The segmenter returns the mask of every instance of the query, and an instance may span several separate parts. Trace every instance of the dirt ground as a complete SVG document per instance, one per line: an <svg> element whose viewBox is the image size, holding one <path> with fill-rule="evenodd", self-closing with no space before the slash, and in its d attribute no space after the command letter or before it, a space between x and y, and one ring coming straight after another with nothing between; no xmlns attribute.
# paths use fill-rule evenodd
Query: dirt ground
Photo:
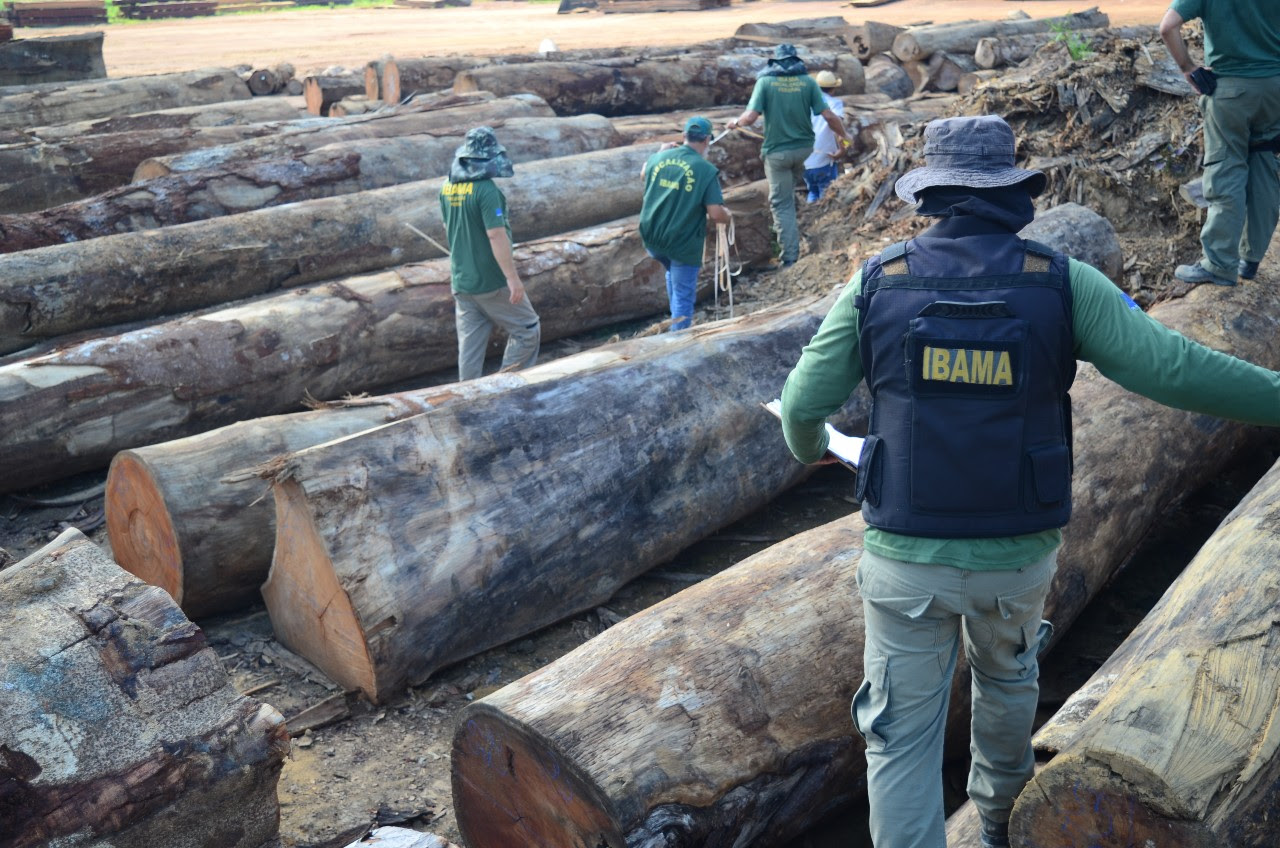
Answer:
<svg viewBox="0 0 1280 848"><path fill-rule="evenodd" d="M839 2L763 0L703 11L653 14L604 14L589 12L558 15L558 2L508 2L504 0L477 0L470 8L420 9L403 8L308 10L176 20L141 21L108 27L103 52L109 76L169 72L207 66L268 65L289 61L300 73L335 66L358 68L383 55L486 54L537 50L543 39L551 38L559 48L680 44L729 36L742 23L840 15L852 24L872 20L896 24L1002 18L1017 10L1041 18L1078 11L1093 4L1108 15L1113 26L1156 23L1168 5L1167 0L1118 0L1009 2L1005 0L905 0L867 9L851 8ZM48 29L22 29L14 37L33 37L50 34Z"/></svg>
<svg viewBox="0 0 1280 848"><path fill-rule="evenodd" d="M201 623L239 689L272 704L288 718L320 703L338 704L340 719L297 736L278 785L282 808L280 845L286 848L341 848L374 824L413 826L459 842L450 804L449 754L454 718L462 707L562 655L614 622L684 588L693 575L710 575L769 545L855 509L848 472L831 466L762 510L702 542L620 591L606 606L461 663L391 703L377 707L337 689L323 675L275 642L263 608ZM133 24L108 29L107 60L112 76L214 65L292 62L298 67L357 66L382 53L491 52L532 49L546 36L563 48L609 45L676 43L730 35L740 23L840 14L852 23L865 18L894 22L1004 16L1017 9L1038 17L1080 10L1081 3L902 0L861 12L833 2L757 2L699 13L555 16L555 4L481 2L467 10L339 10ZM1045 105L1038 92L1132 87L1130 54L1115 50L1010 93L960 103L957 111L1000 111L1016 127L1025 153L1051 165L1047 202L1073 199L1109 213L1127 257L1123 285L1145 306L1184 292L1167 275L1172 263L1193 257L1198 213L1177 201L1177 186L1195 173L1195 104L1157 96L1136 97L1105 131ZM908 161L878 161L869 155L841 178L821 202L802 211L806 253L796 268L773 275L746 273L738 280L737 308L752 309L838 284L873 246L908 236L922 225L892 200L872 216L865 213L875 189ZM90 474L34 493L0 498L0 545L11 561L33 551L67 525L79 526L109 550L101 520L100 474ZM1081 644L1065 640L1046 669L1046 710L1079 685L1149 607L1178 569L1154 576L1133 565L1134 585L1107 598L1090 625L1087 612L1079 627ZM1273 444L1206 492L1193 496L1154 539L1189 555L1280 450ZM1160 163L1118 169L1111 160L1154 127L1185 143ZM787 848L866 845L857 816L853 814ZM1168 4L1163 0L1098 2L1115 24L1154 23ZM551 357L606 340L598 335L550 347ZM917 152L918 128L905 128L907 160ZM1156 558L1168 570L1175 557ZM638 326L618 330L622 334L645 331ZM717 317L704 309L699 322ZM1263 274L1276 273L1273 258Z"/></svg>

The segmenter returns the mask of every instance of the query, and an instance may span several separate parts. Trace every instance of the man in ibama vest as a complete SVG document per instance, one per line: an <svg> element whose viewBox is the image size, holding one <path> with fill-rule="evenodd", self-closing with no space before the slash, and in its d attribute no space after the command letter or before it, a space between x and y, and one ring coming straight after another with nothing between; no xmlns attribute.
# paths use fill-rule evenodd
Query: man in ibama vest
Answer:
<svg viewBox="0 0 1280 848"><path fill-rule="evenodd" d="M1071 506L1072 452L1069 391L1080 358L1126 388L1178 408L1272 426L1280 425L1280 374L1198 345L1153 320L1098 270L1016 234L1033 219L1032 198L1046 186L1043 173L1016 168L1014 135L996 115L933 120L925 129L925 167L907 173L896 184L897 195L937 222L922 234L867 261L852 278L789 376L781 396L784 433L792 453L803 463L827 461L824 424L865 378L873 401L869 430L860 459L856 492L867 528L857 576L865 622L864 679L853 700L854 723L866 741L871 834L876 848L946 848L941 767L947 698L962 633L972 673L971 767L967 791L981 814L983 846L1008 846L1007 823L1015 798L1032 775L1031 733L1038 696L1038 654L1053 631L1041 618Z"/></svg>
<svg viewBox="0 0 1280 848"><path fill-rule="evenodd" d="M481 376L486 348L495 323L509 334L501 366L503 370L517 370L535 364L540 347L540 321L527 296L513 258L510 217L504 195L492 179L513 176L513 165L490 127L484 126L469 130L461 147L457 148L448 178L442 185L438 199L448 238L459 358L459 381Z"/></svg>

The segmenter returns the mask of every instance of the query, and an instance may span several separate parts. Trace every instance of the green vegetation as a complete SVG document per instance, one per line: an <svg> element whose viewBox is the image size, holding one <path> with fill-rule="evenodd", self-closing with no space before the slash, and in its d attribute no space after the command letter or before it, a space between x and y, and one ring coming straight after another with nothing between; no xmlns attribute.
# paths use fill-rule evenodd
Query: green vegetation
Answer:
<svg viewBox="0 0 1280 848"><path fill-rule="evenodd" d="M1054 41L1060 41L1064 43L1073 61L1081 61L1093 56L1094 52L1089 47L1087 42L1083 40L1077 31L1068 28L1064 23L1055 21L1049 25Z"/></svg>

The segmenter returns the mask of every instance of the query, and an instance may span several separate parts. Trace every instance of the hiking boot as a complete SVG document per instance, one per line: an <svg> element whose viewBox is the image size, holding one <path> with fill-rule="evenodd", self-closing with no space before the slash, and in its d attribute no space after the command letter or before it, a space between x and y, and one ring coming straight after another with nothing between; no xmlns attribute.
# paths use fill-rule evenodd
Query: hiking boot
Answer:
<svg viewBox="0 0 1280 848"><path fill-rule="evenodd" d="M1175 270L1174 275L1179 280L1193 284L1208 283L1223 286L1232 286L1236 285L1236 280L1217 276L1199 264L1191 265L1178 265Z"/></svg>
<svg viewBox="0 0 1280 848"><path fill-rule="evenodd" d="M1259 261L1249 261L1241 259L1238 265L1238 273L1239 277L1247 280L1251 280L1255 278L1259 267Z"/></svg>
<svg viewBox="0 0 1280 848"><path fill-rule="evenodd" d="M1008 822L996 822L980 814L981 822L980 842L983 848L1011 848L1008 836Z"/></svg>

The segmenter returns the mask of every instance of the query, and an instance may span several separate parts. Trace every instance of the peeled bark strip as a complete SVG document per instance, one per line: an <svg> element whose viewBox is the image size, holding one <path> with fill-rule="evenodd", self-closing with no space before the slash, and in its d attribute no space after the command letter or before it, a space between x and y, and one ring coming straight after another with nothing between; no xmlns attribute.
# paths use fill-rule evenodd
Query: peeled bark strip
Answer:
<svg viewBox="0 0 1280 848"><path fill-rule="evenodd" d="M309 113L327 117L331 105L349 96L363 94L365 89L363 74L348 73L340 75L308 76L303 81L303 93Z"/></svg>
<svg viewBox="0 0 1280 848"><path fill-rule="evenodd" d="M526 91L540 95L560 115L595 113L609 116L699 108L714 105L746 103L758 75L768 61L764 55L730 54L726 55L686 55L630 62L544 62L528 65L491 65L459 73L452 88L459 93L484 90L500 95ZM840 93L859 93L864 90L863 67L854 55L812 51L801 57L813 68L831 69L844 82Z"/></svg>
<svg viewBox="0 0 1280 848"><path fill-rule="evenodd" d="M974 59L979 69L989 69L1016 64L1029 57L1050 41L1061 40L1062 36L1054 32L1041 32L980 38L974 49ZM1093 48L1110 39L1124 38L1150 41L1158 38L1157 28L1152 25L1137 25L1117 28L1081 30L1074 32L1074 37L1083 45Z"/></svg>
<svg viewBox="0 0 1280 848"><path fill-rule="evenodd" d="M0 635L0 777L5 803L0 804L0 841L8 848L30 848L51 844L89 844L128 848L223 846L227 848L256 848L277 834L279 812L275 786L290 742L281 716L274 708L237 694L214 651L206 645L203 633L183 617L167 594L124 573L97 545L70 529L45 548L0 573L0 611L6 623Z"/></svg>
<svg viewBox="0 0 1280 848"><path fill-rule="evenodd" d="M0 43L0 86L14 86L106 78L106 72L102 51L104 32L94 32L39 38L30 38Z"/></svg>
<svg viewBox="0 0 1280 848"><path fill-rule="evenodd" d="M107 464L117 451L187 436L230 423L299 408L308 395L326 401L454 366L457 348L447 262L438 261L277 296L63 348L48 355L0 366L0 430L8 435L0 446L0 469L26 466L26 473L0 478L0 491L29 486ZM518 247L515 257L541 317L546 341L666 311L661 268L644 253L634 218ZM765 187L761 183L728 194L729 208L738 209L739 252L747 262L768 257L770 244ZM135 562L117 550L120 561L133 571ZM147 539L164 535L146 529ZM125 516L134 510L108 510ZM119 539L126 529L116 521Z"/></svg>
<svg viewBox="0 0 1280 848"><path fill-rule="evenodd" d="M1280 647L1276 639L1275 605L1280 592L1280 544L1274 530L1280 520L1280 467L1273 467L1226 519L1148 615L1084 687L1096 705L1067 716L1062 725L1036 737L1039 748L1046 737L1057 736L1060 747L1018 799L1011 820L1011 836L1021 844L1058 848L1081 846L1175 845L1187 848L1263 848L1275 845L1275 819L1280 810L1280 732L1274 727L1280 689Z"/></svg>
<svg viewBox="0 0 1280 848"><path fill-rule="evenodd" d="M967 53L972 54L981 38L1006 36L1037 32L1048 32L1054 27L1076 30L1103 28L1109 25L1109 17L1094 7L1086 11L1050 18L1015 20L979 21L966 21L909 28L895 36L891 52L901 61L923 61L936 52Z"/></svg>
<svg viewBox="0 0 1280 848"><path fill-rule="evenodd" d="M797 351L815 330L831 298L632 342L579 356L611 358L597 369L436 411L294 454L273 475L277 521L276 552L263 594L278 640L303 654L336 681L384 701L445 665L605 601L620 585L765 502L807 473L800 464L786 461L780 430L758 402L777 393Z"/></svg>
<svg viewBox="0 0 1280 848"><path fill-rule="evenodd" d="M186 311L290 287L442 256L441 250L404 226L407 221L433 237L444 232L438 203L439 179L286 205L149 231L128 233L0 255L0 353L19 350L43 339L73 332ZM642 197L639 169L655 148L645 146L612 149L524 164L502 186L508 198L515 240L523 241L566 232L638 213ZM618 174L636 176L620 181Z"/></svg>
<svg viewBox="0 0 1280 848"><path fill-rule="evenodd" d="M132 175L133 180L146 180L173 173L221 167L253 160L299 156L323 146L376 138L388 138L427 133L436 134L516 117L552 117L555 113L540 99L527 94L495 100L488 92L471 95L434 98L425 103L374 114L327 120L313 118L292 128L286 127L277 133L217 146L208 145L175 155L154 157L143 160Z"/></svg>
<svg viewBox="0 0 1280 848"><path fill-rule="evenodd" d="M513 845L670 846L782 845L831 810L850 804L863 787L863 747L849 718L849 704L858 686L862 655L862 610L854 580L865 526L856 514L784 541L618 624L558 660L468 707L459 717L452 750L453 805L463 840L472 848Z"/></svg>
<svg viewBox="0 0 1280 848"><path fill-rule="evenodd" d="M845 40L856 56L865 63L870 61L872 57L891 51L894 39L905 29L900 26L871 21L867 21L862 24L849 27L845 34Z"/></svg>
<svg viewBox="0 0 1280 848"><path fill-rule="evenodd" d="M852 576L860 545L860 518L852 516L782 543L616 626L568 655L470 707L458 724L453 757L453 798L460 829L471 848L490 848L511 844L664 845L668 848L750 844L764 825L772 829L758 844L779 844L803 826L808 809L833 809L865 776L862 746L847 716L851 690L861 681L861 610ZM1074 508L1046 613L1062 634L1170 504L1209 479L1250 443L1254 428L1169 409L1137 397L1085 367L1074 388L1076 472L1072 487ZM1162 322L1269 368L1280 362L1275 313L1280 295L1250 285L1227 296L1202 288L1153 310ZM952 688L948 727L965 733L969 691L958 676ZM851 608L830 612L830 601L847 595ZM829 746L818 754L808 747L825 738ZM819 731L797 728L812 716ZM844 534L818 548L815 539ZM785 653L792 644L804 646L799 654ZM801 573L785 571L789 559ZM784 567L766 565L775 556ZM799 555L787 548L804 543Z"/></svg>
<svg viewBox="0 0 1280 848"><path fill-rule="evenodd" d="M233 70L215 68L168 74L119 78L67 84L40 85L0 96L0 129L20 129L40 125L65 123L175 107L250 98L249 90Z"/></svg>
<svg viewBox="0 0 1280 848"><path fill-rule="evenodd" d="M354 141L322 147L297 157L237 162L224 167L178 173L130 184L84 200L22 215L0 215L0 253L10 253L33 248L197 221L301 201L343 195L437 177L446 173L464 134L457 131ZM605 149L619 140L608 119L598 116L582 116L574 118L519 118L491 123L509 140L504 144L516 164Z"/></svg>

